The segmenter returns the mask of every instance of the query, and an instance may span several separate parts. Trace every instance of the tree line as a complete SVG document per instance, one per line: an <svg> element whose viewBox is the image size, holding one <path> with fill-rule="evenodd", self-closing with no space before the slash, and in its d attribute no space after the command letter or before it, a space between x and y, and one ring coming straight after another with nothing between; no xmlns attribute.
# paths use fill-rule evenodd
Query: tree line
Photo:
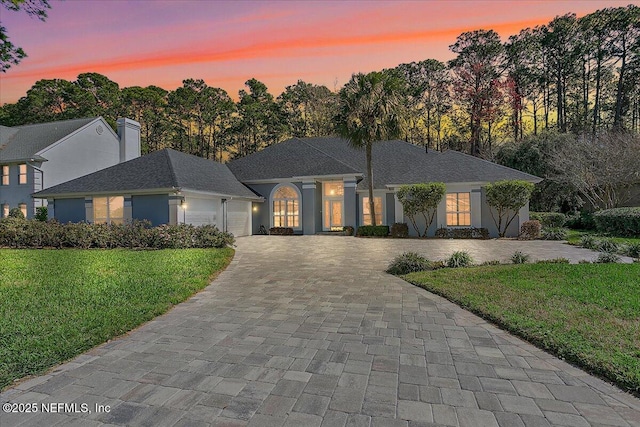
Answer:
<svg viewBox="0 0 640 427"><path fill-rule="evenodd" d="M403 64L381 71L398 79L397 91L402 100L399 121L401 139L436 150L454 149L493 160L504 142L518 142L527 136L549 131L593 136L611 131L640 132L640 7L630 6L602 9L580 18L571 13L557 17L545 25L524 29L503 42L495 31L483 29L462 33L450 47L456 58L446 63L433 59ZM290 137L324 136L337 133L335 125L340 103L338 94L324 86L300 81L289 86L277 97L270 94L266 85L255 79L248 80L235 101L225 90L210 86L201 79L185 79L181 87L171 91L154 86L120 88L117 83L98 73L82 73L73 82L61 79L39 80L18 102L0 107L0 124L9 126L101 115L114 126L116 117L125 116L141 122L141 136L144 153L167 147L221 161L246 155Z"/></svg>

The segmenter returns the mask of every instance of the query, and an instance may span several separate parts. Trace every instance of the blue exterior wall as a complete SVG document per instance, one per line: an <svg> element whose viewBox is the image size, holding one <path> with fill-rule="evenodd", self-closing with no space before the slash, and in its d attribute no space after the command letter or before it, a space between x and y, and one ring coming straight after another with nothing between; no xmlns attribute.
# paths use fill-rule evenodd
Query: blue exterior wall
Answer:
<svg viewBox="0 0 640 427"><path fill-rule="evenodd" d="M33 168L27 167L27 184L19 184L19 164L8 164L9 168L9 185L7 186L0 185L0 207L3 205L8 204L10 208L17 208L21 204L26 204L27 208L27 218L32 218L34 215L34 201L31 196L33 192ZM2 214L0 209L0 215Z"/></svg>
<svg viewBox="0 0 640 427"><path fill-rule="evenodd" d="M147 220L151 222L153 226L156 226L169 223L169 198L168 194L163 194L159 195L135 195L131 197L132 219Z"/></svg>
<svg viewBox="0 0 640 427"><path fill-rule="evenodd" d="M62 199L54 199L54 212L55 218L61 223L86 221L85 204L85 199L84 198Z"/></svg>
<svg viewBox="0 0 640 427"><path fill-rule="evenodd" d="M261 196L265 198L265 203L253 203L252 216L252 234L257 235L261 224L263 225L267 231L270 227L270 219L269 215L270 207L270 202L268 198L276 184L252 184L247 186Z"/></svg>

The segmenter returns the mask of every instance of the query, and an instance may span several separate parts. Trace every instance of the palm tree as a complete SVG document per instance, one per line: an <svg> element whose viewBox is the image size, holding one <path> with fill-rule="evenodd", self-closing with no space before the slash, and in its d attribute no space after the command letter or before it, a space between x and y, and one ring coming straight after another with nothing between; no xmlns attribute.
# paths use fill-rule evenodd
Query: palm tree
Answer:
<svg viewBox="0 0 640 427"><path fill-rule="evenodd" d="M339 92L340 105L338 115L336 119L336 129L338 134L349 141L352 146L365 149L368 179L369 203L372 225L376 225L373 192L372 146L374 142L397 138L400 133L399 116L401 105L402 81L388 73L380 72L372 72L366 75L361 73L352 75L351 79Z"/></svg>

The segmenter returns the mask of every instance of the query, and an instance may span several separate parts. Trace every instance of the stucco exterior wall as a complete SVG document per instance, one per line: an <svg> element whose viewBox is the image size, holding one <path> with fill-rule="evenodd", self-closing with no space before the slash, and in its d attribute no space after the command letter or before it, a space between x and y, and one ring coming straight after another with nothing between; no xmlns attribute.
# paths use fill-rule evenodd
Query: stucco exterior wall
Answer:
<svg viewBox="0 0 640 427"><path fill-rule="evenodd" d="M7 204L12 208L19 207L20 204L25 204L27 207L27 218L33 218L35 207L31 194L33 191L34 183L33 168L27 167L27 184L19 184L19 164L15 163L12 163L7 166L9 166L9 185L0 185L0 207ZM0 215L2 214L0 209Z"/></svg>
<svg viewBox="0 0 640 427"><path fill-rule="evenodd" d="M55 217L60 223L77 222L86 221L85 202L85 197L79 198L61 199L54 200L53 210L50 209L49 215Z"/></svg>
<svg viewBox="0 0 640 427"><path fill-rule="evenodd" d="M161 195L133 195L131 199L132 201L132 218L140 220L149 220L153 226L156 226L169 223L169 197L166 193Z"/></svg>

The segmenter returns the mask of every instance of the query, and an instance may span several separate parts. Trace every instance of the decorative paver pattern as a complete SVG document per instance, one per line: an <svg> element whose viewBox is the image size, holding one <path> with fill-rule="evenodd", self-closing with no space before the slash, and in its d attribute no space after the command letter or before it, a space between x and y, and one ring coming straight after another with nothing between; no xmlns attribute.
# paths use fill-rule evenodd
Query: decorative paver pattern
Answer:
<svg viewBox="0 0 640 427"><path fill-rule="evenodd" d="M432 259L444 258L455 250L469 250L477 261L509 258L517 248L537 259L565 257L575 261L594 258L595 253L553 242L400 240L315 236L288 237L256 236L238 239L236 256L229 267L210 286L184 303L125 336L95 348L43 376L28 380L0 394L0 403L87 403L92 413L0 414L0 426L82 425L225 426L403 426L640 426L640 400L506 333L452 303L382 272L396 254L409 250L420 252ZM108 413L93 411L95 404L111 406Z"/></svg>

